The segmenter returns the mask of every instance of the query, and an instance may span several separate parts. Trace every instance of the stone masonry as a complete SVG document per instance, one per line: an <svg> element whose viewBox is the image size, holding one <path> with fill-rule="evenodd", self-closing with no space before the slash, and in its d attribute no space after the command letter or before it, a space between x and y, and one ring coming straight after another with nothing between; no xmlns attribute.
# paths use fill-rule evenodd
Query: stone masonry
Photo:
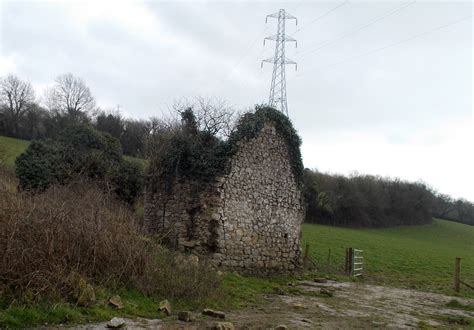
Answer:
<svg viewBox="0 0 474 330"><path fill-rule="evenodd" d="M272 122L267 122L255 138L241 140L238 144L238 151L229 159L228 171L203 188L194 182L177 180L174 184L172 192L168 194L162 191L147 191L145 195L145 223L150 231L161 235L166 243L173 248L207 257L221 267L249 273L268 273L294 270L300 266L301 257L300 246L301 225L304 218L304 209L301 190L297 184L292 171L286 143Z"/></svg>

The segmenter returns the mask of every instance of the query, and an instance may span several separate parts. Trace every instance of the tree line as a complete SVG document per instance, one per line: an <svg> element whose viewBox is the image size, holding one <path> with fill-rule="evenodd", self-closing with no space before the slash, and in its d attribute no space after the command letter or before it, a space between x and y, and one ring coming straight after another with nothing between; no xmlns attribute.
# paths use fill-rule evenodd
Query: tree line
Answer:
<svg viewBox="0 0 474 330"><path fill-rule="evenodd" d="M157 123L157 119L140 120L124 118L119 111L112 109L102 109L96 105L95 99L90 89L82 79L68 73L57 77L53 85L45 91L41 97L37 96L30 82L21 79L13 75L0 78L0 135L27 140L33 140L49 138L53 138L71 124L88 124L100 131L108 133L119 140L125 155L140 157L145 157L145 141L149 133Z"/></svg>
<svg viewBox="0 0 474 330"><path fill-rule="evenodd" d="M359 227L388 227L406 225L417 225L430 223L433 217L474 225L474 204L464 199L454 199L447 195L439 193L432 188L421 182L412 182L376 176L355 174L347 176L327 174L314 170L306 169L304 177L304 187L305 200L307 205L306 222L340 226Z"/></svg>
<svg viewBox="0 0 474 330"><path fill-rule="evenodd" d="M190 108L194 109L197 121L204 131L220 137L225 137L229 136L234 126L238 113L230 108L226 102L218 99L208 99L200 97L190 100L184 99L176 102L172 105L169 118L165 119L153 117L146 120L140 119L125 118L118 109L104 109L97 106L94 96L84 80L69 73L58 75L51 87L46 90L41 97L37 96L30 82L21 79L14 75L8 75L0 78L0 135L29 140L53 138L71 124L87 124L102 132L107 133L119 140L125 155L142 158L146 158L146 140L155 132L165 126L170 127L179 121L180 113Z"/></svg>
<svg viewBox="0 0 474 330"><path fill-rule="evenodd" d="M116 139L122 150L113 152L141 158L147 158L147 149L157 152L162 149L154 143L157 136L166 136L183 124L179 119L188 109L193 109L197 128L210 136L220 139L225 139L231 135L238 121L242 116L222 101L199 98L175 103L172 108L173 115L166 120L153 117L147 120L126 119L118 110L104 109L99 108L90 89L82 79L69 73L58 76L53 85L44 92L40 102L31 84L13 75L0 78L0 135L29 140L50 139L62 139L69 126L81 125L83 131L91 136L96 136L93 132L83 127L89 126ZM306 169L304 175L304 193L307 206L306 222L358 227L381 227L430 223L432 216L474 225L474 204L464 199L456 199L438 192L424 184L367 175L353 175L348 177L321 173L317 171ZM129 201L137 196L135 192L125 194ZM59 154L65 143L56 148L53 154ZM115 174L108 173L101 176L117 178ZM101 153L107 152L94 146L95 154L99 149ZM133 184L135 190L141 185ZM140 178L133 177L134 183ZM127 180L126 175L120 180ZM101 137L97 141L101 141L105 138Z"/></svg>

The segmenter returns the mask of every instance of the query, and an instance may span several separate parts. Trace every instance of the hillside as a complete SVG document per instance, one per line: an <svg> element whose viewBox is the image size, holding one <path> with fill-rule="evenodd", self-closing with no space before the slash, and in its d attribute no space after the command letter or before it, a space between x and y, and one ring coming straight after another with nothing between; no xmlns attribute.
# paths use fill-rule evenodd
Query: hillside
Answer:
<svg viewBox="0 0 474 330"><path fill-rule="evenodd" d="M15 161L16 157L26 150L30 142L25 140L17 139L8 137L0 136L0 163L9 166L13 166Z"/></svg>
<svg viewBox="0 0 474 330"><path fill-rule="evenodd" d="M2 136L0 136L0 164L4 164L9 167L13 166L16 158L22 153L24 152L30 143L29 141L13 138ZM139 164L144 167L148 165L147 161L143 159L129 156L124 156L125 159L129 161L135 162Z"/></svg>
<svg viewBox="0 0 474 330"><path fill-rule="evenodd" d="M443 220L435 219L432 225L402 227L383 229L354 229L308 224L303 224L303 244L310 243L310 254L316 261L321 270L326 271L329 249L331 249L331 270L335 272L342 269L344 265L345 247L352 247L363 250L366 263L365 280L371 283L448 293L452 293L454 261L456 257L462 257L462 265L461 278L470 283L474 282L474 227ZM465 288L464 293L474 296L474 291Z"/></svg>

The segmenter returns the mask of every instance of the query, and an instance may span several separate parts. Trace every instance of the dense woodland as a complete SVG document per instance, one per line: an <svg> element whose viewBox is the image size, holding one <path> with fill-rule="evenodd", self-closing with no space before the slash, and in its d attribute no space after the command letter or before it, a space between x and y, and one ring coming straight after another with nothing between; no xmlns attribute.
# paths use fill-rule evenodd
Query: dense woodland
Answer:
<svg viewBox="0 0 474 330"><path fill-rule="evenodd" d="M148 120L136 120L123 117L117 109L99 109L89 88L83 80L70 74L65 74L58 77L44 95L38 96L30 83L12 75L0 78L0 135L29 140L37 140L17 162L17 173L20 177L20 183L23 188L46 188L53 183L68 183L74 176L86 173L89 178L103 180L105 187L112 187L121 199L133 204L144 182L139 176L143 173L135 164L122 160L121 154L141 158L147 158L147 152L159 153L161 149L160 141L168 141L166 137L178 134L186 124L186 111L190 109L200 136L209 136L209 141L222 141L230 137L239 118L244 118L231 109L223 101L197 99L176 104L171 110L172 116L166 119L152 118ZM430 223L432 216L474 225L474 204L464 199L455 199L435 191L424 183L412 183L401 180L364 175L343 176L326 174L313 170L306 169L304 173L305 200L307 205L307 222L356 227L382 227ZM44 167L40 171L33 171L28 165L34 162ZM76 162L72 156L78 149L81 162ZM43 174L42 178L28 176L39 172ZM46 154L49 158L46 163L43 158ZM219 143L209 144L214 147Z"/></svg>
<svg viewBox="0 0 474 330"><path fill-rule="evenodd" d="M341 226L364 227L383 227L431 223L431 217L441 218L474 225L474 204L464 199L456 200L447 195L438 193L424 183L420 182L413 183L401 180L368 175L354 175L348 176L332 175L305 169L305 195L307 203L307 210L306 221L312 223L320 223Z"/></svg>

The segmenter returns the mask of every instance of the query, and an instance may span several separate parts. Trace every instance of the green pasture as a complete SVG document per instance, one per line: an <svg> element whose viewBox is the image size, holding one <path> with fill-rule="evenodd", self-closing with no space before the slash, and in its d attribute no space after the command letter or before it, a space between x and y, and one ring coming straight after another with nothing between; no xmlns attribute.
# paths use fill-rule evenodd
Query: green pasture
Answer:
<svg viewBox="0 0 474 330"><path fill-rule="evenodd" d="M8 167L13 167L16 157L25 151L31 141L22 140L8 137L0 136L0 164L5 165Z"/></svg>
<svg viewBox="0 0 474 330"><path fill-rule="evenodd" d="M24 152L30 143L29 141L13 138L2 136L0 136L0 164L6 165L8 167L13 167L15 160L20 154ZM144 168L148 165L148 161L143 159L129 156L123 156L126 160L137 163Z"/></svg>
<svg viewBox="0 0 474 330"><path fill-rule="evenodd" d="M309 243L309 254L315 261L320 271L337 274L343 272L346 246L363 250L365 261L365 275L363 281L384 285L416 289L453 294L453 277L455 258L462 257L461 279L474 285L474 227L444 220L434 219L433 223L429 225L402 227L382 229L354 229L308 224L303 224L303 246ZM474 296L474 291L464 287L461 294L468 296Z"/></svg>

